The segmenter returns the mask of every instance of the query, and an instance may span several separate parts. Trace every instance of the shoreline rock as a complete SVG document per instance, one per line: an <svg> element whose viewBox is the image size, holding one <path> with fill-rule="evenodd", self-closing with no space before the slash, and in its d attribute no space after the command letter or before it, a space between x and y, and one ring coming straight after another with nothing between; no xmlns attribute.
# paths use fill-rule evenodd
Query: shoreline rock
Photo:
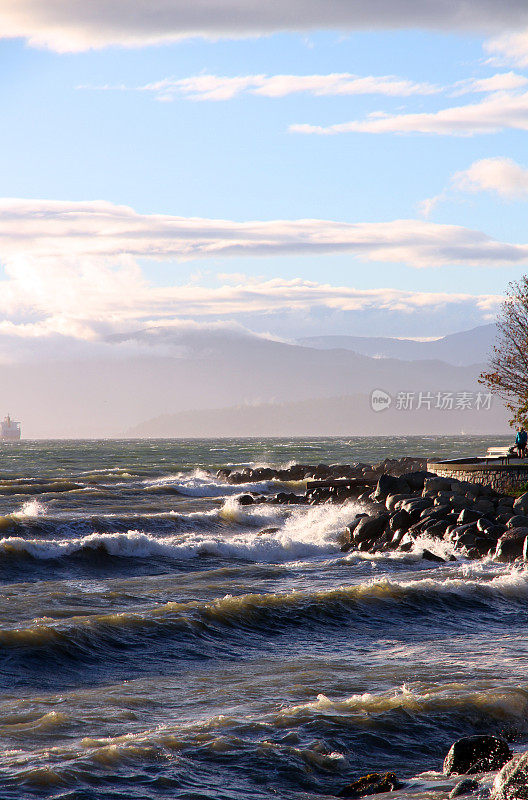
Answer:
<svg viewBox="0 0 528 800"><path fill-rule="evenodd" d="M355 548L368 553L393 550L410 551L420 536L446 543L462 556L472 559L491 557L506 563L521 559L528 560L528 493L516 499L486 486L434 475L425 471L425 460L407 457L398 460L388 459L376 465L357 464L351 465L293 465L285 469L273 469L269 467L246 468L240 471L225 469L217 471L219 477L233 484L246 484L275 480L282 482L308 481L305 493L281 491L274 495L264 495L254 492L245 492L238 501L244 505L268 503L297 505L342 504L352 500L360 504L362 513L354 515L339 538L343 552ZM439 563L446 561L428 546L424 550L424 559Z"/></svg>

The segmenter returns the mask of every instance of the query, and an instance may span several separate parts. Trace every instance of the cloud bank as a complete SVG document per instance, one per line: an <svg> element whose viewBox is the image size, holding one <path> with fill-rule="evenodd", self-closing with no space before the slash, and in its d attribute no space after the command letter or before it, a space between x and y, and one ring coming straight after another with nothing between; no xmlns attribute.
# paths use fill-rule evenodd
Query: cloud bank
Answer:
<svg viewBox="0 0 528 800"><path fill-rule="evenodd" d="M134 274L136 258L181 260L220 258L239 256L307 255L349 253L368 260L403 263L419 268L453 264L497 267L528 263L528 245L496 241L481 232L454 225L441 225L413 219L374 223L353 223L315 219L256 221L241 222L154 214L141 214L129 207L103 201L79 202L9 199L0 199L0 256L8 272L23 270L22 264L38 261L49 265L81 258L91 276L97 265L115 259ZM103 288L105 280L113 284L120 279L115 275L98 281Z"/></svg>
<svg viewBox="0 0 528 800"><path fill-rule="evenodd" d="M420 267L456 264L498 266L528 263L528 245L497 242L479 231L416 220L403 220L384 223L347 223L328 220L286 220L242 222L141 214L128 207L104 202L71 202L5 199L0 200L0 261L5 277L0 280L3 320L0 324L0 336L10 341L14 338L27 343L50 337L96 342L106 334L178 319L239 321L251 328L254 319L270 320L269 330L286 331L290 319L302 330L304 318L318 321L356 313L430 316L439 309L460 309L453 316L477 321L492 318L500 301L498 296L404 291L392 288L365 290L297 279L253 279L239 273L218 275L221 285L206 286L178 281L179 260L269 255L318 255L348 253L361 259L411 264ZM174 282L166 286L153 285L148 279L143 260L174 261Z"/></svg>
<svg viewBox="0 0 528 800"><path fill-rule="evenodd" d="M142 46L176 41L183 38L201 36L210 38L259 36L284 31L338 30L343 31L418 28L445 31L466 31L498 34L515 31L528 26L528 9L525 0L419 0L371 0L367 3L347 2L340 0L290 0L286 2L268 3L258 0L200 0L125 0L0 0L0 31L3 38L23 37L32 46L49 48L59 52L74 52L111 45Z"/></svg>

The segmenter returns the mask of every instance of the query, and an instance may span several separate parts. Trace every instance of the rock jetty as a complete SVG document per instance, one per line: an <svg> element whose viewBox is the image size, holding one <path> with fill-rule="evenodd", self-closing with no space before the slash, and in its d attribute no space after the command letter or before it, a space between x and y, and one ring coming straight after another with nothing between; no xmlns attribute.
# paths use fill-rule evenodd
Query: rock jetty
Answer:
<svg viewBox="0 0 528 800"><path fill-rule="evenodd" d="M309 504L357 502L360 506L341 535L341 546L344 551L352 549L369 552L392 550L411 551L419 537L448 542L455 551L468 558L494 557L500 561L509 562L519 559L528 560L528 492L517 498L499 493L488 486L438 476L427 472L425 460L406 457L398 460L388 459L376 465L363 464L341 465L295 465L282 469L265 467L247 468L240 471L222 469L217 474L221 479L236 485L277 481L281 483L307 482L303 493L297 487L271 495L256 491L247 491L238 498L242 505L263 503L286 504ZM442 561L441 557L425 548L422 557L432 561Z"/></svg>

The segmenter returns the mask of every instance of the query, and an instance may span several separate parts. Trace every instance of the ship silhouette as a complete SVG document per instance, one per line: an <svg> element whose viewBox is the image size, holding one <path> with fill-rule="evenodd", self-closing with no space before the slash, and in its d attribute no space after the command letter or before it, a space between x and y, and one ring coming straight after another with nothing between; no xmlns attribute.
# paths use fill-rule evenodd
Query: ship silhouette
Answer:
<svg viewBox="0 0 528 800"><path fill-rule="evenodd" d="M19 441L21 438L21 426L19 422L12 420L9 413L0 424L0 441Z"/></svg>

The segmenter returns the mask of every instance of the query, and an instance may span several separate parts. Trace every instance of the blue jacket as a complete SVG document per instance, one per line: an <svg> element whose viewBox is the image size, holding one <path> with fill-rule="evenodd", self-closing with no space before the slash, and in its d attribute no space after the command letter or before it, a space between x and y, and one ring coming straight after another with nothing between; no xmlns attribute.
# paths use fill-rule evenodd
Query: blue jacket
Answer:
<svg viewBox="0 0 528 800"><path fill-rule="evenodd" d="M517 446L526 447L528 440L528 434L527 432L523 430L524 431L519 431L516 436L515 443Z"/></svg>

